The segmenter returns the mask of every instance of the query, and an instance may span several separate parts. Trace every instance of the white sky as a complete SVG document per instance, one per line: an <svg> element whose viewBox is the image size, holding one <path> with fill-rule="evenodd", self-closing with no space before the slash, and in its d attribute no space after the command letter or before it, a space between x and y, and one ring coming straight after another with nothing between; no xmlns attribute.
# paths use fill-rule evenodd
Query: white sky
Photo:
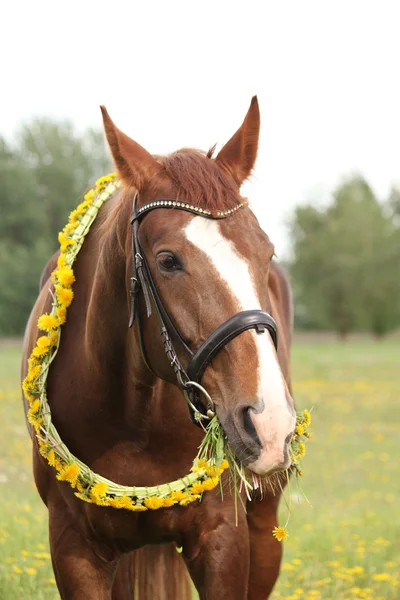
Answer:
<svg viewBox="0 0 400 600"><path fill-rule="evenodd" d="M98 105L104 102L117 125L151 152L164 153L186 145L206 149L215 142L226 142L243 120L253 93L259 95L262 123L259 158L252 182L245 189L262 224L282 256L288 246L284 220L296 204L326 196L343 176L357 171L365 176L381 199L387 196L391 184L400 179L400 107L399 46L400 3L395 0L352 0L234 1L118 0L111 2L84 0L64 2L15 0L1 4L0 21L1 106L0 134L11 135L20 122L38 114L70 118L81 127L101 123Z"/></svg>

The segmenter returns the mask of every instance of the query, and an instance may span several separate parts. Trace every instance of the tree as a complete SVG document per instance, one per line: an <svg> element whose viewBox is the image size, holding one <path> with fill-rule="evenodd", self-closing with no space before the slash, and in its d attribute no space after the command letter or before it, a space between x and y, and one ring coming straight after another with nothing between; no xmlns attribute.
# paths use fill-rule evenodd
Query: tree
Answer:
<svg viewBox="0 0 400 600"><path fill-rule="evenodd" d="M29 166L34 173L36 181L36 210L40 207L42 228L46 230L46 234L56 243L57 239L55 235L64 225L67 213L75 207L88 185L99 177L112 169L109 156L105 149L103 134L93 129L88 129L81 136L76 133L70 121L58 122L43 118L34 120L30 123L22 126L17 136L17 149L25 165Z"/></svg>
<svg viewBox="0 0 400 600"><path fill-rule="evenodd" d="M310 327L332 328L344 337L352 330L366 329L381 336L398 323L398 308L400 293L396 272L399 264L393 261L398 251L394 242L392 221L363 178L353 177L338 187L329 206L321 210L313 206L297 207L291 222L291 233L293 241L294 257L291 263L291 271L295 285L295 293L302 311L302 322Z"/></svg>
<svg viewBox="0 0 400 600"><path fill-rule="evenodd" d="M79 136L69 122L55 122L48 119L39 119L21 127L13 146L0 137L0 215L0 274L2 284L0 288L0 335L17 335L23 332L28 316L37 295L40 275L48 259L57 247L57 235L67 220L68 214L78 203L88 185L100 176L112 170L101 131L89 129Z"/></svg>

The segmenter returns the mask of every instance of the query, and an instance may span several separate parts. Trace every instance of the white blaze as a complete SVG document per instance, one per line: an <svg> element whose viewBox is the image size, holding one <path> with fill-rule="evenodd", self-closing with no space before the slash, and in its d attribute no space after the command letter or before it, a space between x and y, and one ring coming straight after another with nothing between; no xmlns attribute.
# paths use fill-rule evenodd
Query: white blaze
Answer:
<svg viewBox="0 0 400 600"><path fill-rule="evenodd" d="M264 403L264 409L262 413L252 415L252 419L265 452L260 457L253 465L258 472L264 471L264 463L270 462L270 468L281 462L285 438L294 430L295 419L288 406L284 382L271 337L267 334L259 335L252 331L258 354L258 368L257 372L258 384L257 399ZM247 261L239 254L233 243L222 235L219 222L195 215L185 229L185 233L188 240L206 255L228 287L237 306L237 312L255 309L261 309L261 304L252 279ZM263 464L257 465L261 460ZM268 457L263 455L267 453Z"/></svg>

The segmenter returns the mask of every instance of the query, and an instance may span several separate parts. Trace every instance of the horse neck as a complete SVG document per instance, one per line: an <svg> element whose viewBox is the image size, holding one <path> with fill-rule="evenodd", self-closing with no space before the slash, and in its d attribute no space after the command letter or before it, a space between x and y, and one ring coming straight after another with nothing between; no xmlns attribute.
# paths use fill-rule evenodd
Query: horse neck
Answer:
<svg viewBox="0 0 400 600"><path fill-rule="evenodd" d="M128 424L133 423L137 426L144 427L143 421L148 413L155 379L146 367L141 353L136 329L128 329L129 311L129 296L126 289L127 271L130 267L129 214L130 205L125 202L118 206L118 218L112 223L111 213L117 209L111 203L103 222L93 229L82 249L82 265L78 265L87 286L90 288L86 291L84 351L85 361L88 368L88 377L101 379L102 395L105 400L113 395L112 390L116 387L120 397L114 408L121 411L121 415ZM77 284L80 280L79 270L77 276ZM93 261L93 256L97 256L97 260ZM89 276L85 273L89 269Z"/></svg>

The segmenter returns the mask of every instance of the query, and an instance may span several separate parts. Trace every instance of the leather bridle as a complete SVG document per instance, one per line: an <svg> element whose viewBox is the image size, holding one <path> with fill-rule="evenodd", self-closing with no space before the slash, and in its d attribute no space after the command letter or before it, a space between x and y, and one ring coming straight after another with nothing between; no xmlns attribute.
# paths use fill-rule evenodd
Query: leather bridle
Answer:
<svg viewBox="0 0 400 600"><path fill-rule="evenodd" d="M220 350L230 341L245 331L254 328L259 335L268 330L276 349L278 344L276 323L270 314L258 309L242 311L227 320L211 333L195 352L190 349L165 310L138 238L139 226L142 218L151 211L159 208L175 210L183 210L202 217L217 220L226 218L246 206L246 203L239 204L231 210L218 211L216 215L207 210L171 199L160 199L146 204L138 209L138 193L136 192L133 202L133 208L131 216L132 232L132 266L130 292L131 301L129 327L133 325L137 314L139 341L143 358L148 368L158 377L152 368L145 351L140 315L137 310L137 303L140 292L142 291L146 307L147 318L151 316L153 303L160 325L160 332L166 355L176 377L178 386L182 391L188 404L191 422L199 425L202 419L210 420L215 414L215 408L211 397L201 385L201 380L205 370ZM172 342L172 337L176 338L189 358L186 370L180 362ZM205 405L200 399L200 393L207 399Z"/></svg>

